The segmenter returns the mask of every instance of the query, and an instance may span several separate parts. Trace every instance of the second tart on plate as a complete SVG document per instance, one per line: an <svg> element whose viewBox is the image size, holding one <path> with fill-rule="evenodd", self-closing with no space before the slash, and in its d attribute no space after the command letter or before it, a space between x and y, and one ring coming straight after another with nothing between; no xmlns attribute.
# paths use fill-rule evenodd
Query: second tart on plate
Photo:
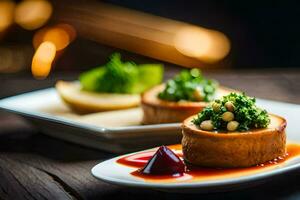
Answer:
<svg viewBox="0 0 300 200"><path fill-rule="evenodd" d="M224 87L220 87L217 81L205 78L199 69L194 68L189 71L188 70L184 70L164 84L158 85L143 93L141 100L141 105L144 113L143 120L143 124L148 124L171 123L181 122L188 117L197 113L206 107L209 103L211 101L217 97L228 94L233 91Z"/></svg>

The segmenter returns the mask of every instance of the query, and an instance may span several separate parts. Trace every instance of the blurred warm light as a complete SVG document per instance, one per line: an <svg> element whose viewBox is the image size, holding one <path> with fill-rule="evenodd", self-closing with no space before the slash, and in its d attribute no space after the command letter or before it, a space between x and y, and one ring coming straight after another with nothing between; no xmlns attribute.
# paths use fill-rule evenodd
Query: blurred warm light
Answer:
<svg viewBox="0 0 300 200"><path fill-rule="evenodd" d="M15 22L25 29L29 30L33 30L38 28L42 26L47 22L50 17L52 13L52 6L49 1L43 0L26 0L21 2L16 6L15 15Z"/></svg>
<svg viewBox="0 0 300 200"><path fill-rule="evenodd" d="M56 8L56 18L75 27L77 32L85 38L93 40L103 44L111 46L140 54L179 65L189 67L221 67L227 65L226 61L221 60L229 53L230 47L230 43L227 37L223 33L205 28L178 21L149 14L104 3L100 1L92 1L88 4L83 1L74 1L71 3L61 3Z"/></svg>
<svg viewBox="0 0 300 200"><path fill-rule="evenodd" d="M39 78L43 78L47 77L50 72L53 60L61 54L63 49L67 47L76 37L76 32L74 28L70 25L66 24L60 24L50 27L43 28L36 32L33 38L33 45L36 50L35 54L32 60L32 73L35 77Z"/></svg>
<svg viewBox="0 0 300 200"><path fill-rule="evenodd" d="M218 61L222 59L229 53L230 47L230 43L226 36L220 32L215 31L206 29L201 29L203 28L189 26L181 29L176 33L174 43L176 49L183 54L187 56L196 58L202 60L206 62L214 62Z"/></svg>
<svg viewBox="0 0 300 200"><path fill-rule="evenodd" d="M35 33L34 37L33 38L33 45L35 49L43 42L48 41L53 43L56 47L57 51L59 51L65 48L69 45L70 42L74 40L76 36L76 32L74 28L71 26L67 24L59 24L52 27L48 27L41 29Z"/></svg>
<svg viewBox="0 0 300 200"><path fill-rule="evenodd" d="M2 32L6 30L13 22L14 16L15 3L13 1L7 0L2 0L4 1L0 1L0 32Z"/></svg>
<svg viewBox="0 0 300 200"><path fill-rule="evenodd" d="M33 76L37 78L42 79L48 76L50 72L53 60L54 60L56 53L56 49L55 45L51 42L45 41L47 42L44 42L39 46L34 55L32 61L32 68L31 68Z"/></svg>
<svg viewBox="0 0 300 200"><path fill-rule="evenodd" d="M47 28L43 28L39 30L34 34L33 39L33 45L36 50L44 40L43 39L45 34L48 29L48 26Z"/></svg>
<svg viewBox="0 0 300 200"><path fill-rule="evenodd" d="M63 30L68 34L70 41L71 42L75 39L77 35L76 31L74 27L68 24L62 23L61 24L57 24L55 27L59 28Z"/></svg>
<svg viewBox="0 0 300 200"><path fill-rule="evenodd" d="M44 38L43 36L43 41L49 41L53 43L56 47L57 52L58 51L64 49L69 44L70 40L68 33L63 29L61 28L52 28L45 32Z"/></svg>

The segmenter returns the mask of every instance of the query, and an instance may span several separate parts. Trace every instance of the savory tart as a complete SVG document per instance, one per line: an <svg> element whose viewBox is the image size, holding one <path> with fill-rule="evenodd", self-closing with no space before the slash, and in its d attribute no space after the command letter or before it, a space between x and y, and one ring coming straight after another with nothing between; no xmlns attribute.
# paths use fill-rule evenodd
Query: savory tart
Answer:
<svg viewBox="0 0 300 200"><path fill-rule="evenodd" d="M218 96L222 96L228 94L231 90L222 87L218 87L218 82L214 80L210 79L206 79L201 73L200 69L193 69L189 71L185 70L183 71L172 79L167 81L167 83L156 86L147 91L142 94L141 104L143 109L144 115L143 120L143 124L149 124L168 123L181 122L188 117L197 113L207 106L209 103L211 101Z"/></svg>
<svg viewBox="0 0 300 200"><path fill-rule="evenodd" d="M112 110L124 109L139 106L140 104L140 93L156 85L161 83L163 75L163 67L159 64L149 64L137 65L132 62L122 62L121 59L120 54L114 53L111 57L110 61L103 66L88 71L81 74L79 78L79 82L74 82L58 81L56 85L57 92L65 103L74 110L81 113L87 113Z"/></svg>
<svg viewBox="0 0 300 200"><path fill-rule="evenodd" d="M285 156L286 152L286 138L285 129L287 124L285 119L279 116L267 113L267 111L257 107L255 104L255 99L242 94L232 93L218 100L216 100L197 115L189 117L183 122L182 129L183 137L182 144L184 159L189 163L200 166L228 168L229 167L247 167L261 164L276 158Z"/></svg>

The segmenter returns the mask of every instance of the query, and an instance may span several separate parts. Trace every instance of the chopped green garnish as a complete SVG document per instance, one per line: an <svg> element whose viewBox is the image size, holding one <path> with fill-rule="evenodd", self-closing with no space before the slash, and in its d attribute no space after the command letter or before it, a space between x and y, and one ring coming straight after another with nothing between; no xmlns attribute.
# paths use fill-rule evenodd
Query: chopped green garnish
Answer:
<svg viewBox="0 0 300 200"><path fill-rule="evenodd" d="M182 71L171 80L167 81L165 89L158 94L158 98L169 101L174 101L176 102L181 100L192 101L203 101L208 102L213 100L218 85L217 81L211 79L207 79L204 77L199 69L194 68L189 71L185 70Z"/></svg>
<svg viewBox="0 0 300 200"><path fill-rule="evenodd" d="M266 128L270 123L270 118L266 110L259 108L255 105L256 99L249 97L244 94L230 93L230 94L212 102L210 106L207 107L201 112L198 115L193 121L194 124L199 125L201 129L207 130L212 129L205 125L211 123L214 130L242 131L246 131L252 128Z"/></svg>
<svg viewBox="0 0 300 200"><path fill-rule="evenodd" d="M133 62L122 62L120 54L114 53L110 58L109 62L103 66L96 68L86 72L82 73L79 78L83 90L95 92L112 93L127 93L131 94L136 93L140 93L162 82L163 76L163 66L159 64L150 64L138 65Z"/></svg>

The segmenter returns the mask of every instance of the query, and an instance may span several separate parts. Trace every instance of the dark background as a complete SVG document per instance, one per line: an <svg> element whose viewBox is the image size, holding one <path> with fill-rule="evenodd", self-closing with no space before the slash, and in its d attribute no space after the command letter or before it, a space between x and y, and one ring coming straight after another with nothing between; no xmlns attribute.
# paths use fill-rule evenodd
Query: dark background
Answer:
<svg viewBox="0 0 300 200"><path fill-rule="evenodd" d="M229 37L232 46L231 51L228 57L231 67L238 68L274 68L289 67L300 68L300 56L298 56L300 49L300 27L299 23L300 13L300 1L280 1L274 0L248 1L229 0L223 1L219 0L201 0L197 1L191 0L104 0L104 2L110 3L165 17L174 19L221 31ZM139 62L139 57L134 57L133 54L109 47L78 37L68 48L56 63L55 70L74 70L78 69L83 70L103 64L109 55L115 51L120 51L129 61L133 56L135 61ZM34 31L26 31L16 25L0 44L3 43L8 46L14 43L31 45L31 43ZM88 4L91 0L73 0L76 1L83 1ZM28 57L28 67L30 64L31 56ZM57 3L65 1L63 0L56 1ZM145 61L145 58L140 59Z"/></svg>
<svg viewBox="0 0 300 200"><path fill-rule="evenodd" d="M142 0L109 0L104 1L139 10L174 19L191 23L218 30L226 34L231 40L232 47L230 56L234 67L300 67L300 59L299 55L300 45L300 29L299 25L300 9L300 1L267 0L255 1L248 0L244 1L232 0L221 1L215 0L201 0L197 1L181 0Z"/></svg>

